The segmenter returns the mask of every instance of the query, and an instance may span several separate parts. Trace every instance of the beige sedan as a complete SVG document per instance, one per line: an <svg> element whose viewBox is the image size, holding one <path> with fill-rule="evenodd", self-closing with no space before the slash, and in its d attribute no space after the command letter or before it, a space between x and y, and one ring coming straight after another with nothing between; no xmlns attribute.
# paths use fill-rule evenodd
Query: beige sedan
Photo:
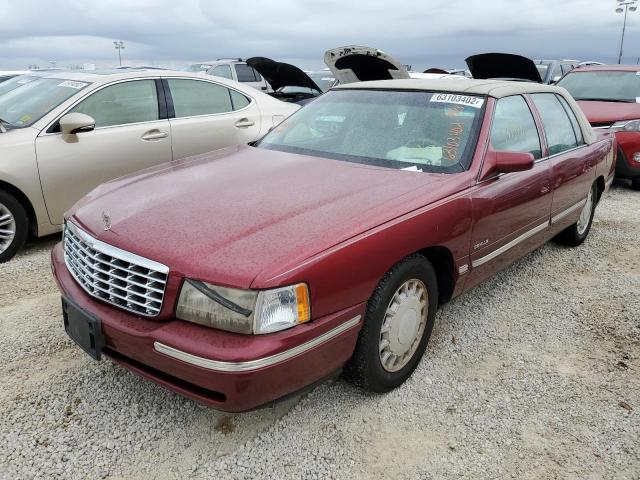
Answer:
<svg viewBox="0 0 640 480"><path fill-rule="evenodd" d="M40 236L60 231L64 213L80 198L101 183L150 166L232 145L254 141L299 108L236 82L203 74L154 70L130 70L126 72L75 72L59 71L19 76L0 84L0 262L8 260L22 247L28 234Z"/></svg>

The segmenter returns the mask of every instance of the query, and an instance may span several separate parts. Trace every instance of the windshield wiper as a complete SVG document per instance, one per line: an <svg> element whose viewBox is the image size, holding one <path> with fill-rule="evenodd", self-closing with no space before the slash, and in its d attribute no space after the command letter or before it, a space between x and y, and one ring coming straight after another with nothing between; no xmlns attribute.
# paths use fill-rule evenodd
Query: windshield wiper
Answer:
<svg viewBox="0 0 640 480"><path fill-rule="evenodd" d="M619 99L603 98L575 98L576 101L597 101L608 102L629 103L636 103L630 100Z"/></svg>
<svg viewBox="0 0 640 480"><path fill-rule="evenodd" d="M7 130L4 125L6 125L10 127L14 127L14 125L7 121L1 118L0 119L0 132L2 133L6 133Z"/></svg>

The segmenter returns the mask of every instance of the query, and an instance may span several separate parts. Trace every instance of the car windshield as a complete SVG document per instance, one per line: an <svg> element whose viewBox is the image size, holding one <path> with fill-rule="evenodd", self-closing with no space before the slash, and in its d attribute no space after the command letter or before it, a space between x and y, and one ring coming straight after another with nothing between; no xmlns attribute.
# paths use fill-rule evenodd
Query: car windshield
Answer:
<svg viewBox="0 0 640 480"><path fill-rule="evenodd" d="M372 90L347 89L329 91L294 114L275 128L256 145L263 148L396 169L448 173L459 172L468 168L474 151L485 101L485 97L418 91Z"/></svg>
<svg viewBox="0 0 640 480"><path fill-rule="evenodd" d="M190 72L205 72L211 68L213 68L211 64L198 63L196 64L189 65L183 69L183 71Z"/></svg>
<svg viewBox="0 0 640 480"><path fill-rule="evenodd" d="M27 75L23 75L21 76L17 76L5 81L0 84L0 97L6 93L19 87L24 84L29 83L29 82L37 79L38 77L31 76Z"/></svg>
<svg viewBox="0 0 640 480"><path fill-rule="evenodd" d="M640 102L640 72L630 71L573 71L565 76L557 85L566 88L576 100L597 100L608 101L629 102L633 103Z"/></svg>
<svg viewBox="0 0 640 480"><path fill-rule="evenodd" d="M27 77L18 77L18 82L22 79L27 81L0 95L0 118L3 119L7 128L23 128L31 125L66 100L87 86L90 82L85 82L55 78Z"/></svg>

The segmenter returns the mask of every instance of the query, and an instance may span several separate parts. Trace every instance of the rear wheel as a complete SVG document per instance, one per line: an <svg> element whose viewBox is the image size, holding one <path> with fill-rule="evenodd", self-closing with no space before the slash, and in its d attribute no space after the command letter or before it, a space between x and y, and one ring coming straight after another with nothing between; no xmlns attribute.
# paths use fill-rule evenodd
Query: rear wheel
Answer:
<svg viewBox="0 0 640 480"><path fill-rule="evenodd" d="M593 220L596 204L597 195L596 184L593 184L582 209L578 221L557 235L554 240L562 244L569 246L577 246L583 243L589 233Z"/></svg>
<svg viewBox="0 0 640 480"><path fill-rule="evenodd" d="M24 207L10 194L4 191L0 190L0 263L5 262L12 258L22 247L26 241L28 230L28 218Z"/></svg>
<svg viewBox="0 0 640 480"><path fill-rule="evenodd" d="M400 262L384 275L368 303L364 324L359 336L354 354L345 369L344 375L347 380L367 390L377 392L386 392L400 385L410 376L417 366L427 346L433 326L437 307L438 290L435 271L427 259L419 255L413 255Z"/></svg>

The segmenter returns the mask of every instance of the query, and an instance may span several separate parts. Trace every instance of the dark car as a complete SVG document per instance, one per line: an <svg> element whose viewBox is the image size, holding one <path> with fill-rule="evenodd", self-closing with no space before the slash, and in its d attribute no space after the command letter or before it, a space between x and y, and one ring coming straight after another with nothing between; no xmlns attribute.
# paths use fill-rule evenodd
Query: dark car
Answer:
<svg viewBox="0 0 640 480"><path fill-rule="evenodd" d="M616 172L618 178L631 179L633 188L640 191L640 65L620 66L583 66L571 71L559 81L558 85L567 89L577 101L594 128L615 132L618 145Z"/></svg>
<svg viewBox="0 0 640 480"><path fill-rule="evenodd" d="M526 57L514 54L506 53L484 53L471 56L465 59L465 61L473 79L484 79L526 81L540 83L544 83L536 66L532 60Z"/></svg>

